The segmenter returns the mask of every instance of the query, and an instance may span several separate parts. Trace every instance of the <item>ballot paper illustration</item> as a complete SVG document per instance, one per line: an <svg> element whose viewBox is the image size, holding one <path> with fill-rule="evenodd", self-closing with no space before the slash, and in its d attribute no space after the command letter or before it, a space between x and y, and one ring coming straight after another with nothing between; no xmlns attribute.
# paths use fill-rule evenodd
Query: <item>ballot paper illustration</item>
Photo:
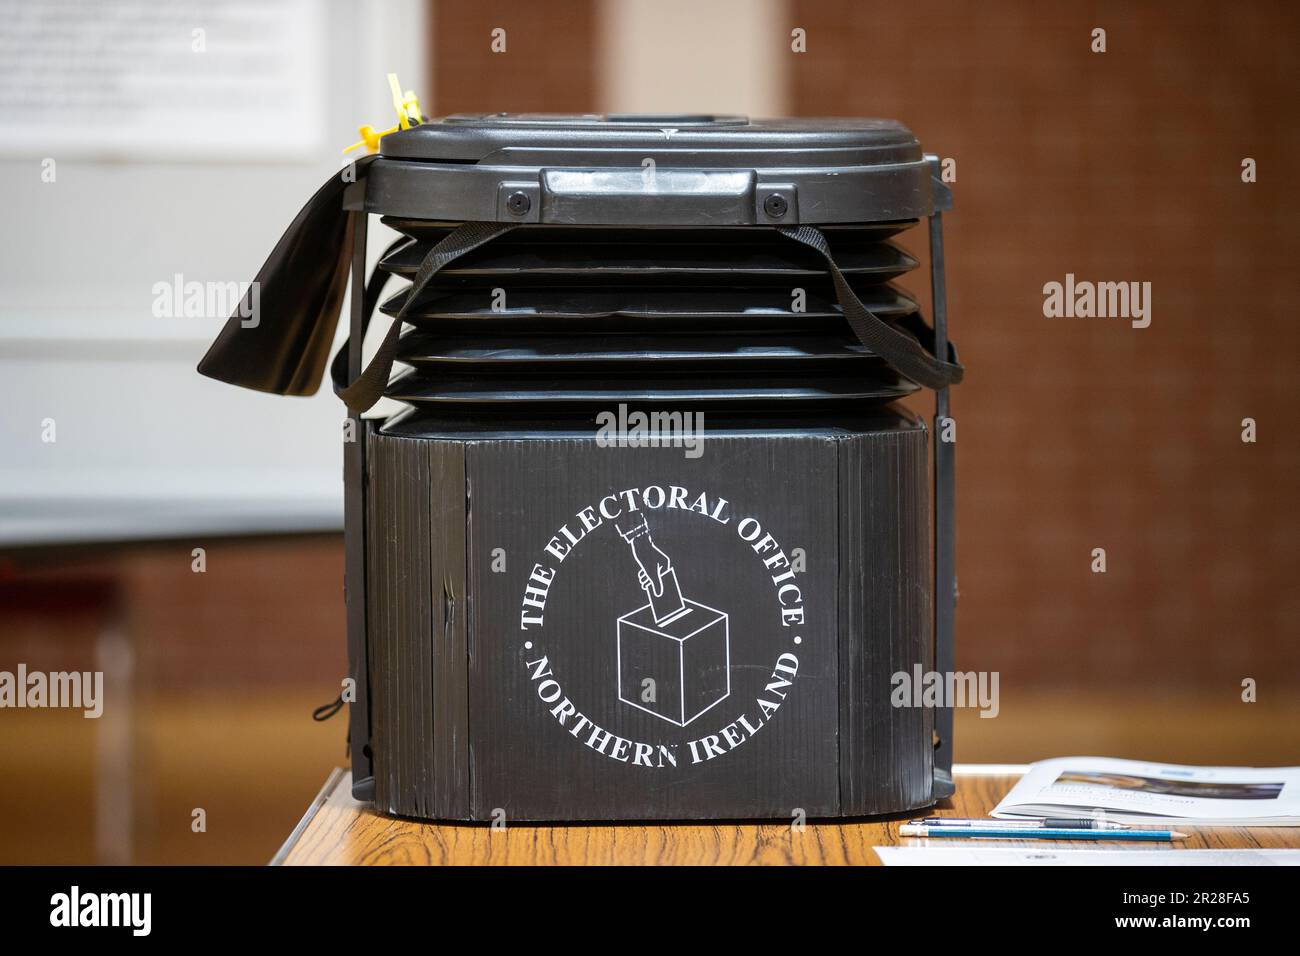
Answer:
<svg viewBox="0 0 1300 956"><path fill-rule="evenodd" d="M637 579L648 602L617 619L618 689L621 702L683 727L730 696L729 614L683 597L676 571L670 557L656 545L643 514L636 514L615 526L630 548L638 568Z"/></svg>

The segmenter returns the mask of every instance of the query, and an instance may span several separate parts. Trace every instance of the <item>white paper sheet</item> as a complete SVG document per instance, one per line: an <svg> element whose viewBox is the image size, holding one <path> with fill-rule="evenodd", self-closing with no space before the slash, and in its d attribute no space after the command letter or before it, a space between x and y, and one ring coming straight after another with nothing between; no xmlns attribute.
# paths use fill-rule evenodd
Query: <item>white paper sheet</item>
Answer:
<svg viewBox="0 0 1300 956"><path fill-rule="evenodd" d="M1014 818L1091 815L1098 810L1114 821L1152 823L1156 817L1171 823L1206 826L1300 826L1300 767L1255 768L1235 767L1200 767L1095 757L1064 757L1034 763L992 812L993 817Z"/></svg>

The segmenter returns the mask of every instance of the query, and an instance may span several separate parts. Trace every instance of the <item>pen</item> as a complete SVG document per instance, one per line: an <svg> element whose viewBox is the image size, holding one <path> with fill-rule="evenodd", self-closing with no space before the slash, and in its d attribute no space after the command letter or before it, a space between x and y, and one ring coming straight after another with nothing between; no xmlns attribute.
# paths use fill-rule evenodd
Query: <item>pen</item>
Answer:
<svg viewBox="0 0 1300 956"><path fill-rule="evenodd" d="M1123 830L1130 829L1125 824L1088 817L1077 818L1059 817L1050 817L1039 820L1007 820L992 818L979 819L946 817L928 817L921 820L913 820L908 823L933 826L1019 827L1030 828L1046 827L1051 828Z"/></svg>
<svg viewBox="0 0 1300 956"><path fill-rule="evenodd" d="M1108 830L1035 827L1020 827L930 826L909 823L899 826L899 836L914 836L962 839L970 838L991 839L1070 840L1123 840L1168 842L1185 838L1186 834L1177 831L1163 830Z"/></svg>

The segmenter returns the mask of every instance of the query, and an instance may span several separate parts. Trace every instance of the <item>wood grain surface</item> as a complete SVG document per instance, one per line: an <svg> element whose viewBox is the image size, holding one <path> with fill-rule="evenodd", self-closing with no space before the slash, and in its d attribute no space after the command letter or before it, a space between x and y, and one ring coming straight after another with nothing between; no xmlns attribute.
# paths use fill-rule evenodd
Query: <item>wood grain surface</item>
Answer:
<svg viewBox="0 0 1300 956"><path fill-rule="evenodd" d="M480 824L437 825L380 816L350 796L350 774L336 769L272 863L287 865L878 865L880 861L871 847L885 845L958 845L951 841L898 837L897 828L909 815L850 822L809 822L801 832L783 823L719 823L663 825L582 825L510 826L495 830ZM1191 838L1167 848L1101 842L1082 844L1087 848L1107 848L1119 852L1175 852L1182 849L1300 848L1300 828L1222 828L1191 830ZM935 816L985 816L1015 781L1014 775L969 773L958 775L956 796L937 807ZM987 841L981 845L1012 846L1031 845L1082 846L1055 841Z"/></svg>

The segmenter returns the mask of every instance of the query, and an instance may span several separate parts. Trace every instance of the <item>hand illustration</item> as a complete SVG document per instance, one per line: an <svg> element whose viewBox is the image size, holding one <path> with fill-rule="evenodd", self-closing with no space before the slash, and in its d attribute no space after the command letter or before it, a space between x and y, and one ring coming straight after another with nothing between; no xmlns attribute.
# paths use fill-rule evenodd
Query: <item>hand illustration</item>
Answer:
<svg viewBox="0 0 1300 956"><path fill-rule="evenodd" d="M640 565L638 580L642 588L654 597L662 597L664 592L664 577L672 568L670 558L655 545L651 544L644 557L650 558L654 565L653 575L643 562L643 555L638 554L637 558Z"/></svg>
<svg viewBox="0 0 1300 956"><path fill-rule="evenodd" d="M656 623L663 623L686 608L671 560L654 542L643 514L638 513L622 523L615 522L615 528L630 546L639 569L637 579L640 586L648 596L650 609Z"/></svg>

